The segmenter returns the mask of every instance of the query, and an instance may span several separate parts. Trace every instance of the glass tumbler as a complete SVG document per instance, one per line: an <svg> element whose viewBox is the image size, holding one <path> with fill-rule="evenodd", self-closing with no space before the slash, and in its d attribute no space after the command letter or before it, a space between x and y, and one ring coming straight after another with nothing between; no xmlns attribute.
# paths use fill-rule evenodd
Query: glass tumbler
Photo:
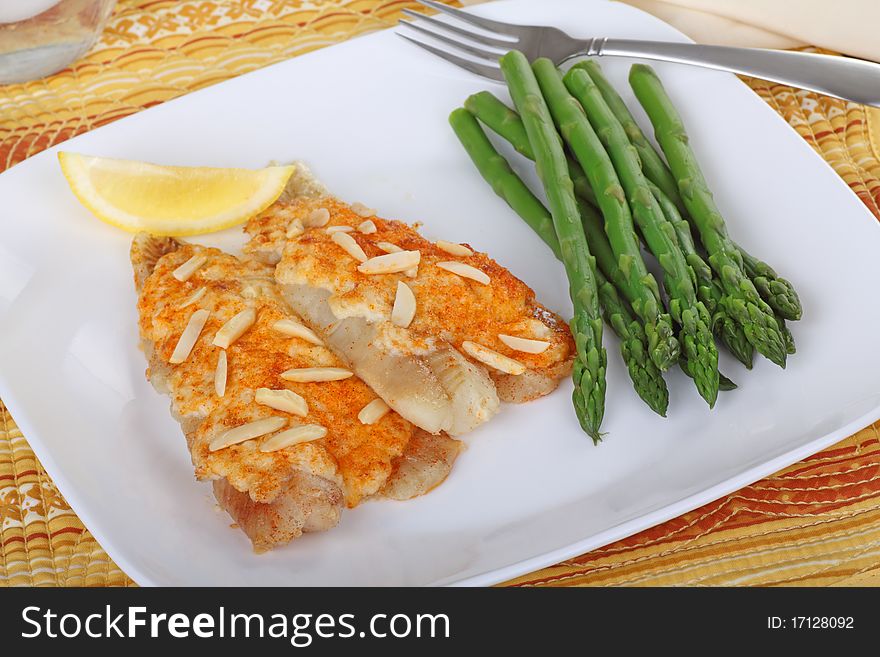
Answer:
<svg viewBox="0 0 880 657"><path fill-rule="evenodd" d="M0 0L0 84L22 82L43 77L59 71L84 54L97 40L117 0Z"/></svg>

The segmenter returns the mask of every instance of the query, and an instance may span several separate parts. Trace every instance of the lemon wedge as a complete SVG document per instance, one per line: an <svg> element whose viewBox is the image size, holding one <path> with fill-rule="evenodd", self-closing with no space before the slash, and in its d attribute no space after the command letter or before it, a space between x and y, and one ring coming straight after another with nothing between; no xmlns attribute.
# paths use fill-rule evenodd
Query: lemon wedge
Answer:
<svg viewBox="0 0 880 657"><path fill-rule="evenodd" d="M102 221L131 232L146 231L157 235L178 236L203 234L220 230L239 224L269 207L280 195L294 170L294 166L273 166L257 170L230 168L163 166L143 162L105 158L59 151L59 159L63 173L76 197Z"/></svg>

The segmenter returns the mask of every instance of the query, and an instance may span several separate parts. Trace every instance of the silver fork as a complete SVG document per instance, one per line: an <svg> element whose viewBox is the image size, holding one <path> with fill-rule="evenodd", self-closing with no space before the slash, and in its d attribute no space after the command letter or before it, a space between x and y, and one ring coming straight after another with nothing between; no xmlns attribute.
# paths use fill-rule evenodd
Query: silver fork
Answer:
<svg viewBox="0 0 880 657"><path fill-rule="evenodd" d="M404 9L405 14L425 23L417 24L400 20L403 27L452 47L469 58L430 44L398 34L412 43L462 68L495 81L504 82L497 59L512 48L522 51L530 60L545 56L558 65L576 57L589 56L622 56L681 63L745 75L800 88L862 104L880 107L880 64L858 59L809 53L639 40L608 38L577 39L554 27L511 24L485 18L430 0L416 0L423 5L456 19L449 22Z"/></svg>

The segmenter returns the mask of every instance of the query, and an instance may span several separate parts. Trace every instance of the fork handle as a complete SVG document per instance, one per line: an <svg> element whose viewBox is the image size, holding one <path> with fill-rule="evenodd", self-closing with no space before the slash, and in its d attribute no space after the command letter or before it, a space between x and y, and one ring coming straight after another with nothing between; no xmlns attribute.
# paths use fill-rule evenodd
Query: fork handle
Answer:
<svg viewBox="0 0 880 657"><path fill-rule="evenodd" d="M586 48L580 54L603 56L622 56L674 62L736 73L796 87L862 104L880 107L880 64L853 58L799 52L693 44L609 38L598 38L586 43Z"/></svg>

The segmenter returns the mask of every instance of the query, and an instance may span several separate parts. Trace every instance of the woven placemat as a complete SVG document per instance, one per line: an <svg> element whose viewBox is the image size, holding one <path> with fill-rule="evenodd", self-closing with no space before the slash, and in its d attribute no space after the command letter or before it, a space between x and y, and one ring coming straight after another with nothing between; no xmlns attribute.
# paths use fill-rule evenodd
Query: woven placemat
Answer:
<svg viewBox="0 0 880 657"><path fill-rule="evenodd" d="M880 425L873 425L831 448L777 474L690 513L619 542L511 582L516 585L555 586L588 585L880 584ZM415 2L396 0L335 0L304 2L285 0L121 0L99 44L75 67L38 82L0 87L0 171L65 139L177 96L279 60L394 24L404 7L417 9ZM132 585L131 580L112 562L62 498L0 400L0 585ZM776 85L750 80L746 81L827 160L880 219L880 112Z"/></svg>

